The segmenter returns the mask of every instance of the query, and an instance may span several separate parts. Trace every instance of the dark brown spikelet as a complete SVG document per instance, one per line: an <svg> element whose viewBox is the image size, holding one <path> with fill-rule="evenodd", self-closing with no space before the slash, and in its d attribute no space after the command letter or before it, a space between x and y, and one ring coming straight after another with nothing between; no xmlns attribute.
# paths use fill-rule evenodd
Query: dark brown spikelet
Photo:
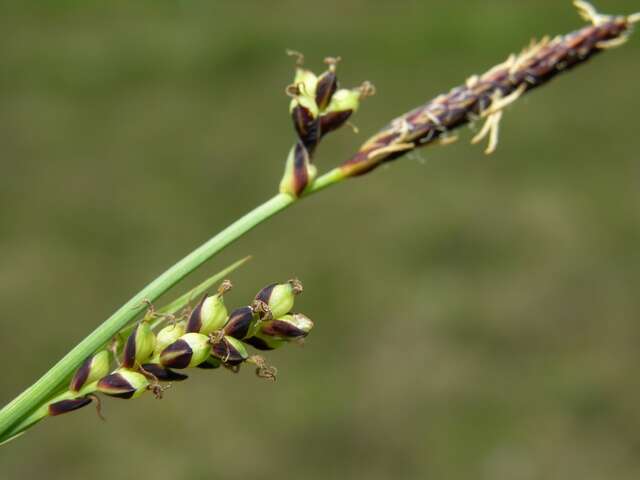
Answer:
<svg viewBox="0 0 640 480"><path fill-rule="evenodd" d="M321 116L320 121L320 128L322 137L331 132L343 126L351 116L354 113L353 110L342 110L344 111L330 112L325 114Z"/></svg>
<svg viewBox="0 0 640 480"><path fill-rule="evenodd" d="M261 338L257 337L251 337L243 341L246 343L259 350L265 351L272 350L275 348L267 343L266 341Z"/></svg>
<svg viewBox="0 0 640 480"><path fill-rule="evenodd" d="M62 400L53 403L48 406L48 412L50 416L55 416L70 412L76 410L85 406L92 402L92 399L87 397L80 397L82 398Z"/></svg>
<svg viewBox="0 0 640 480"><path fill-rule="evenodd" d="M279 283L273 283L268 285L263 288L256 294L255 299L256 300L263 302L268 305L271 294L274 288Z"/></svg>
<svg viewBox="0 0 640 480"><path fill-rule="evenodd" d="M311 162L309 152L305 147L301 141L297 141L294 148L293 155L293 187L295 195L298 196L303 192L311 180L309 173L308 166Z"/></svg>
<svg viewBox="0 0 640 480"><path fill-rule="evenodd" d="M161 353L160 360L163 366L166 367L181 369L187 368L193 355L193 351L187 341L179 339L165 348Z"/></svg>
<svg viewBox="0 0 640 480"><path fill-rule="evenodd" d="M176 372L170 369L154 363L148 363L141 366L143 371L150 374L160 381L181 381L185 380L189 377L184 374Z"/></svg>
<svg viewBox="0 0 640 480"><path fill-rule="evenodd" d="M448 133L462 126L483 118L487 121L479 134L472 140L474 144L489 135L489 146L486 153L491 153L497 144L499 122L504 108L523 94L545 84L557 75L585 62L606 49L620 45L626 41L633 23L640 21L639 15L623 16L606 16L598 14L592 6L582 1L574 1L582 16L593 24L564 36L534 42L519 54L512 55L504 62L480 76L472 76L464 84L397 118L362 145L357 153L339 167L345 176L355 176L364 174L419 147L438 142L445 143L451 141Z"/></svg>
<svg viewBox="0 0 640 480"><path fill-rule="evenodd" d="M193 310L190 315L185 330L186 333L193 332L200 332L202 325L202 308L204 303L207 298L206 293L201 300Z"/></svg>
<svg viewBox="0 0 640 480"><path fill-rule="evenodd" d="M225 335L241 340L245 339L248 335L251 327L254 323L256 319L256 316L253 309L249 306L245 306L236 309L230 313L228 321L223 330Z"/></svg>
<svg viewBox="0 0 640 480"><path fill-rule="evenodd" d="M296 105L291 112L292 119L297 133L300 140L309 153L311 155L312 155L320 139L320 119L312 113L309 109L301 105Z"/></svg>
<svg viewBox="0 0 640 480"><path fill-rule="evenodd" d="M105 377L99 381L98 386L101 392L116 398L129 399L136 393L136 389L119 373L114 373Z"/></svg>
<svg viewBox="0 0 640 480"><path fill-rule="evenodd" d="M76 392L80 390L84 384L85 384L90 372L90 369L93 358L93 356L89 356L82 364L75 373L71 381L69 386L69 390Z"/></svg>
<svg viewBox="0 0 640 480"><path fill-rule="evenodd" d="M332 98L338 87L338 82L336 72L336 64L340 61L340 57L336 58L329 57L325 59L325 61L329 68L318 79L316 90L315 101L320 111L326 110Z"/></svg>
<svg viewBox="0 0 640 480"><path fill-rule="evenodd" d="M136 355L136 336L137 332L141 325L138 322L127 339L124 349L123 354L123 358L122 362L123 366L127 368L131 368L135 365Z"/></svg>
<svg viewBox="0 0 640 480"><path fill-rule="evenodd" d="M261 332L266 335L276 338L285 339L289 340L290 339L303 338L309 333L302 330L293 325L289 322L278 320L271 320L264 323L261 328Z"/></svg>

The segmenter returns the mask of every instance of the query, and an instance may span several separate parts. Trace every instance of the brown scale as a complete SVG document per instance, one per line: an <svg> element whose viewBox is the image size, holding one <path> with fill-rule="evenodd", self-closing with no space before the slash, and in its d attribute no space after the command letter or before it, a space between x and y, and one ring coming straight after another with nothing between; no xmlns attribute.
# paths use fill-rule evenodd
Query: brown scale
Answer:
<svg viewBox="0 0 640 480"><path fill-rule="evenodd" d="M640 14L613 17L598 14L590 4L582 1L575 1L581 15L593 24L564 36L534 42L519 54L510 56L507 60L481 76L472 76L462 85L397 118L362 145L357 153L339 167L346 176L355 176L367 173L383 163L393 160L419 147L434 143L446 144L457 140L448 133L481 118L487 122L471 142L476 143L489 136L489 145L485 153L492 153L497 145L499 124L504 108L525 93L546 83L558 74L585 62L601 51L623 44L627 39L633 24L640 21Z"/></svg>

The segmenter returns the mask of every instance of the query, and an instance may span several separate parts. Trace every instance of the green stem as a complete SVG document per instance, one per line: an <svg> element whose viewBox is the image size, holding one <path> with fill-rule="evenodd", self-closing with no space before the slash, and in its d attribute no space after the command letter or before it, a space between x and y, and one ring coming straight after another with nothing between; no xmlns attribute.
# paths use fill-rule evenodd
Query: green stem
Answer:
<svg viewBox="0 0 640 480"><path fill-rule="evenodd" d="M0 412L0 443L12 427L45 403L56 391L61 382L72 374L86 357L92 354L108 341L146 308L144 300L153 301L209 259L251 230L277 213L292 205L297 200L287 194L278 194L257 207L233 223L164 272L128 301L96 329L78 344L38 380L7 405ZM340 181L344 178L338 169L334 169L316 180L304 195L306 197Z"/></svg>
<svg viewBox="0 0 640 480"><path fill-rule="evenodd" d="M81 397L87 395L96 391L97 381L95 381L85 386L79 392L71 392L66 389L48 400L20 422L14 425L11 430L5 433L0 440L0 446L4 443L22 434L27 430L43 419L48 416L48 408L50 404L62 400Z"/></svg>

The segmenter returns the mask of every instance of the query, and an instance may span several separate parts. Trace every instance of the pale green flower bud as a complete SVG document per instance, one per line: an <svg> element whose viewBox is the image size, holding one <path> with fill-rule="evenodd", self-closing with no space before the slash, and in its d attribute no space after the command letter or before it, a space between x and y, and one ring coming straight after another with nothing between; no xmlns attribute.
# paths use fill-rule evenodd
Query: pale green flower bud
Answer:
<svg viewBox="0 0 640 480"><path fill-rule="evenodd" d="M148 322L143 320L139 322L129 336L124 349L122 366L126 368L132 368L149 360L154 351L156 338Z"/></svg>
<svg viewBox="0 0 640 480"><path fill-rule="evenodd" d="M231 288L231 282L226 279L219 288L218 293L212 296L205 296L192 312L187 323L186 332L191 333L201 333L205 335L220 330L226 322L228 313L222 296Z"/></svg>
<svg viewBox="0 0 640 480"><path fill-rule="evenodd" d="M267 305L266 312L261 312L261 318L278 318L290 312L294 305L295 296L299 294L303 291L303 287L300 281L296 279L292 279L285 283L279 284L274 283L263 288L255 297L255 301ZM258 308L256 310L261 311Z"/></svg>
<svg viewBox="0 0 640 480"><path fill-rule="evenodd" d="M110 369L110 355L108 351L103 350L87 358L75 373L70 383L69 388L70 391L77 392L81 390L83 386L96 381L108 374Z"/></svg>
<svg viewBox="0 0 640 480"><path fill-rule="evenodd" d="M211 347L208 336L199 333L191 332L184 335L163 350L160 355L160 363L165 367L181 369L183 368L194 367L204 362L209 356L211 352Z"/></svg>
<svg viewBox="0 0 640 480"><path fill-rule="evenodd" d="M258 332L253 337L243 340L247 343L260 350L270 350L278 348L287 342L296 341L300 341L308 335L314 325L310 319L301 313L293 313L281 317L277 319L265 321L260 323Z"/></svg>
<svg viewBox="0 0 640 480"><path fill-rule="evenodd" d="M293 84L288 88L294 88L303 94L312 98L316 96L316 88L318 80L317 76L310 70L303 68L304 59L304 55L299 52L292 50L286 50L288 55L296 57L297 61L296 62L297 66Z"/></svg>
<svg viewBox="0 0 640 480"><path fill-rule="evenodd" d="M156 359L159 354L168 346L173 343L185 334L185 322L178 322L180 323L171 324L166 326L159 331L156 336L156 343L154 351L154 356L152 361Z"/></svg>
<svg viewBox="0 0 640 480"><path fill-rule="evenodd" d="M101 379L97 385L97 390L102 393L115 397L125 399L136 398L142 395L148 388L150 384L148 379L142 374L136 371L126 368L119 368L109 375Z"/></svg>

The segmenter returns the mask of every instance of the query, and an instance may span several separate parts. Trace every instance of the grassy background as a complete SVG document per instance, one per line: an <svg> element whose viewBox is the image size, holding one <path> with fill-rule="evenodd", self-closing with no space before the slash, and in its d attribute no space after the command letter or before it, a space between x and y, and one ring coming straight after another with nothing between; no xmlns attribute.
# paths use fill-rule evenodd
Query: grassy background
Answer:
<svg viewBox="0 0 640 480"><path fill-rule="evenodd" d="M637 126L640 38L519 101L506 115L499 150L489 159L466 141L446 148L435 148L312 198L255 231L193 277L192 282L251 252L256 259L235 276L231 304L242 305L265 283L298 274L307 289L298 304L318 325L304 348L287 348L268 355L282 372L277 385L259 381L251 373L197 372L191 382L174 387L163 400L105 401L106 425L89 409L43 423L24 438L0 449L1 478L132 478L177 479L361 478L532 479L636 479L640 474L640 390L637 373L640 332L640 170ZM291 60L282 54L286 47L303 50L313 68L328 54L343 56L340 73L344 86L371 79L380 91L354 119L363 133L356 137L346 129L326 140L316 157L321 168L337 164L389 119L494 64L538 35L570 31L582 25L567 1L382 1L274 2L190 1L82 2L4 2L0 23L0 229L1 381L0 402L8 402L133 293L185 253L274 192L292 136L283 88L291 78ZM600 0L601 9L617 13L638 10L637 0Z"/></svg>

